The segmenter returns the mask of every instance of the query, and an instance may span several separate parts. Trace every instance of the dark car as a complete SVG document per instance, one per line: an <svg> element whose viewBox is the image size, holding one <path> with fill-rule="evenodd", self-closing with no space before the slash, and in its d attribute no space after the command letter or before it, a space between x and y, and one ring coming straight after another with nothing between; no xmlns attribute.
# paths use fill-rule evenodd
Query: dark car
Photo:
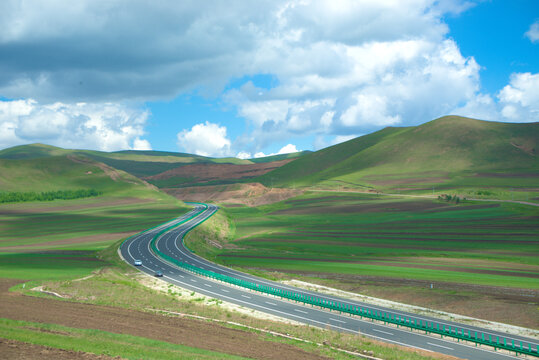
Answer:
<svg viewBox="0 0 539 360"><path fill-rule="evenodd" d="M155 274L156 277L163 277L163 273L160 271L156 271Z"/></svg>

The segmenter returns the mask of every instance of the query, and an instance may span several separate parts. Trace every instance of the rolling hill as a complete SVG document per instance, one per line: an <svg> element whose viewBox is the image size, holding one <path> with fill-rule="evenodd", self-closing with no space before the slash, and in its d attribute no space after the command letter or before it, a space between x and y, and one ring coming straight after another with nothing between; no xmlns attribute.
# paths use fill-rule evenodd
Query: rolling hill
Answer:
<svg viewBox="0 0 539 360"><path fill-rule="evenodd" d="M539 123L529 123L525 124L489 122L454 116L446 116L418 126L401 128L391 127L306 155L259 178L264 185L289 186L303 186L322 185L335 188L344 187L384 190L394 189L409 190L428 190L434 187L441 189L483 186L492 187L539 188L539 163L536 152L539 135Z"/></svg>

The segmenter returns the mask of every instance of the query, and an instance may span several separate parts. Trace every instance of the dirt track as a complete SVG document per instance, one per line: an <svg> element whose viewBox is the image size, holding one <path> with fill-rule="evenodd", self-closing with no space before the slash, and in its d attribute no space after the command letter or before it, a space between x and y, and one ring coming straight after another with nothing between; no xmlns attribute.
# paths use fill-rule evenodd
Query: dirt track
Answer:
<svg viewBox="0 0 539 360"><path fill-rule="evenodd" d="M228 328L217 325L189 319L169 317L125 309L69 302L50 299L36 298L8 292L9 287L21 281L14 280L0 279L0 317L18 320L47 323L53 323L75 328L96 329L116 333L127 334L231 354L260 359L323 359L323 357L310 354L293 346L264 340L256 334ZM74 352L72 358L82 358ZM21 351L34 351L25 347ZM64 360L70 357L57 357ZM2 344L1 350L7 345Z"/></svg>

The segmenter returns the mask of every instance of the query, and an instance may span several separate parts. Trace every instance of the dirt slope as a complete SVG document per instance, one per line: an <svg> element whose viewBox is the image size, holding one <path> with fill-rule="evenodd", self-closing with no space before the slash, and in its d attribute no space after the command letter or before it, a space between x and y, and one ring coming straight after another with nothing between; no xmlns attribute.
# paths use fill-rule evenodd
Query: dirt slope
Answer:
<svg viewBox="0 0 539 360"><path fill-rule="evenodd" d="M287 159L283 160L264 163L260 163L240 165L236 164L219 164L209 163L184 165L164 172L156 175L146 177L143 179L159 186L164 180L168 180L169 186L175 186L179 185L186 186L194 184L206 183L213 181L225 181L251 178L265 174L290 162L296 159ZM177 184L172 180L178 178Z"/></svg>
<svg viewBox="0 0 539 360"><path fill-rule="evenodd" d="M163 190L170 195L174 196L183 201L199 201L201 202L212 201L229 204L241 204L249 206L257 206L281 201L301 194L302 190L275 188L270 188L258 183L247 183L245 184L222 185L206 186L199 186L180 188L164 188Z"/></svg>

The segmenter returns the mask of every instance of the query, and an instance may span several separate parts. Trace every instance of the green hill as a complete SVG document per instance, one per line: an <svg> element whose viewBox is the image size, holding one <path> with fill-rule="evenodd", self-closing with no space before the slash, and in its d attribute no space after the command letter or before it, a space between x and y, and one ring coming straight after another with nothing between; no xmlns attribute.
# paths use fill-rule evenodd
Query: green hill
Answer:
<svg viewBox="0 0 539 360"><path fill-rule="evenodd" d="M150 176L158 174L186 164L203 163L251 164L251 161L234 158L213 158L196 155L181 153L154 151L136 151L132 150L112 152L107 152L87 150L70 150L42 144L29 144L10 148L0 151L0 159L22 160L46 158L51 156L68 155L68 154L87 157L115 168L139 177Z"/></svg>
<svg viewBox="0 0 539 360"><path fill-rule="evenodd" d="M0 158L0 192L45 192L52 191L85 190L94 189L105 196L162 199L169 196L160 192L152 186L130 174L94 160L88 157L75 154L45 156L48 151L54 154L59 154L70 151L51 147L43 147L39 146L21 147L15 151L7 151L8 158Z"/></svg>
<svg viewBox="0 0 539 360"><path fill-rule="evenodd" d="M381 190L424 191L430 190L434 187L440 190L482 186L503 188L512 187L523 189L531 187L537 188L539 177L539 163L536 152L537 142L539 138L539 123L522 124L489 122L454 116L446 116L416 127L388 128L306 155L259 178L265 185L292 186L304 186L321 185L332 188L346 187Z"/></svg>

